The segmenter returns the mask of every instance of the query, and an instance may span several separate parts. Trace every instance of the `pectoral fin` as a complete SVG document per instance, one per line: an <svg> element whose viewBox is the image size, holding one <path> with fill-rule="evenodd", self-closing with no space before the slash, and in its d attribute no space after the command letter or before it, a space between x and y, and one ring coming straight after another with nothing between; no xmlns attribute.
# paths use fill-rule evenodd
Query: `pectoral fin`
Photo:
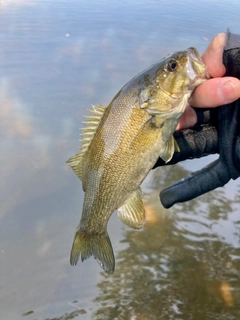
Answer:
<svg viewBox="0 0 240 320"><path fill-rule="evenodd" d="M135 191L125 203L119 208L118 209L118 215L121 221L128 227L134 229L141 229L143 226L145 222L146 217L145 216L145 211L142 200L141 195L141 190L139 187L139 189Z"/></svg>
<svg viewBox="0 0 240 320"><path fill-rule="evenodd" d="M164 149L160 152L160 156L166 163L170 161L171 160L174 153L175 152L179 152L180 150L178 145L176 141L173 136L168 140L168 141Z"/></svg>

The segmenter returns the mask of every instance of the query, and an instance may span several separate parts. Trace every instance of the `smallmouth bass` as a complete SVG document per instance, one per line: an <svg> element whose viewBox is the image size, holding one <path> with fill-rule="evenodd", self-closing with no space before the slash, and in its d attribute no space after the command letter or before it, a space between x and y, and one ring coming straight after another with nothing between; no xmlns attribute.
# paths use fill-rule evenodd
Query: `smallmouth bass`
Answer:
<svg viewBox="0 0 240 320"><path fill-rule="evenodd" d="M107 231L107 223L113 212L117 209L120 220L127 226L134 229L141 229L145 222L145 212L141 196L140 185L157 160L159 156L166 162L170 161L175 151L180 151L173 137L174 132L180 118L186 107L187 101L194 89L208 78L207 70L195 48L190 48L184 51L175 52L162 59L140 73L132 79L120 90L107 107L101 106L94 107L87 119L81 135L82 143L79 153L70 158L67 162L76 174L82 181L82 185L85 196L81 219L76 231L71 251L70 262L73 265L77 264L80 254L83 261L93 255L107 273L113 273L115 268L115 259L111 243Z"/></svg>

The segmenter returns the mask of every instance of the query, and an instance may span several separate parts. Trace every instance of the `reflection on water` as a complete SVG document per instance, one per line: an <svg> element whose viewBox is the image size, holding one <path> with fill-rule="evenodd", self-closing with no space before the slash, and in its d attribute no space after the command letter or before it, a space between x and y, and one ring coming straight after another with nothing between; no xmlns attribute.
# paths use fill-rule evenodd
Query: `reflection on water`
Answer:
<svg viewBox="0 0 240 320"><path fill-rule="evenodd" d="M160 190L203 164L204 160L188 162L187 167L177 166L154 170L146 180L143 186L147 216L146 228L139 232L125 229L114 214L108 226L116 258L116 270L113 276L105 275L93 258L72 268L69 264L69 255L75 228L80 218L83 196L80 182L64 162L77 150L79 127L87 108L92 104L107 104L123 85L135 74L171 51L193 46L203 51L213 36L229 27L235 32L239 32L240 24L237 13L240 9L239 1L222 2L208 1L185 1L184 6L178 1L157 1L153 0L132 2L102 0L89 2L76 0L69 1L63 0L0 0L0 164L1 168L0 197L0 319L88 319L239 319L240 283L239 267L240 253L240 224L239 211L240 187L239 180L190 202L176 205L170 210L164 210L157 199Z"/></svg>
<svg viewBox="0 0 240 320"><path fill-rule="evenodd" d="M126 240L130 246L118 253L117 270L111 278L104 275L104 280L98 284L100 292L95 302L102 306L95 312L94 319L161 319L178 319L237 319L240 315L240 265L239 230L240 224L239 213L225 196L223 192L213 192L186 204L179 204L170 213L162 208L158 201L158 190L166 186L177 176L185 176L187 172L179 167L155 170L145 187L148 192L145 197L145 204L147 212L147 223L143 232L126 231ZM164 179L159 181L159 175ZM111 308L105 307L111 304ZM229 222L225 225L224 220Z"/></svg>

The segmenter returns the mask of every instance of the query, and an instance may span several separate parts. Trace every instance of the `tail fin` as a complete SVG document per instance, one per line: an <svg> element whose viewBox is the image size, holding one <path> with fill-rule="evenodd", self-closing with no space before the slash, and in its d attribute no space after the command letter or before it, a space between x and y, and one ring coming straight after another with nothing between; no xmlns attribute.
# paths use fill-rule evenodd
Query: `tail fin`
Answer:
<svg viewBox="0 0 240 320"><path fill-rule="evenodd" d="M93 235L81 232L77 230L74 239L73 243L70 257L70 261L71 265L77 265L78 260L81 253L81 260L83 261L87 259L92 255L99 263L104 270L106 272L110 274L114 273L115 265L115 260L111 242L107 233L107 232L102 233L104 234Z"/></svg>

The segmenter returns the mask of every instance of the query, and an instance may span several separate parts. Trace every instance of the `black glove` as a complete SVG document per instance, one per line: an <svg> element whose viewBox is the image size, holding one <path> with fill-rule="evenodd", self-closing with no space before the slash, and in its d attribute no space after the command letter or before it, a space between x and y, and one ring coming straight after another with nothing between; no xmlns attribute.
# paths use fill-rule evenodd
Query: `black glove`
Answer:
<svg viewBox="0 0 240 320"><path fill-rule="evenodd" d="M171 160L166 164L165 161L160 158L157 161L154 168L161 166L175 164L183 160L198 158L212 154L219 153L218 143L217 120L217 115L216 108L212 109L195 109L197 116L197 124L192 128L174 132L174 137L180 149L180 152L175 152Z"/></svg>
<svg viewBox="0 0 240 320"><path fill-rule="evenodd" d="M174 203L190 200L225 184L231 179L237 179L240 175L240 98L238 100L230 104L213 109L197 111L198 123L194 128L177 132L174 135L180 148L180 153L175 153L172 159L168 164L173 164L183 160L196 158L215 153L220 153L219 159L215 161L203 169L192 174L186 178L179 181L161 192L160 197L162 203L165 208L170 208ZM223 62L227 71L225 76L232 76L240 78L240 36L227 32L227 42L223 54ZM164 165L160 158L155 166Z"/></svg>

